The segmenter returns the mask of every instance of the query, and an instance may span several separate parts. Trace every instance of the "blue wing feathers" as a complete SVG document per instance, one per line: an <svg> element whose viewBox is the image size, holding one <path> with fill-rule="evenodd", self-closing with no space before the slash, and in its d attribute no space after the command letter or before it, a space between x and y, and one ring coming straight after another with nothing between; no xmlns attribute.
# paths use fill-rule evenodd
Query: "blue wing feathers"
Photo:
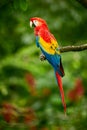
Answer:
<svg viewBox="0 0 87 130"><path fill-rule="evenodd" d="M61 60L61 56L57 54L53 55L46 53L41 47L42 52L45 56L48 61L53 67L56 73L57 71L60 75L61 76L63 77L64 75L64 71Z"/></svg>

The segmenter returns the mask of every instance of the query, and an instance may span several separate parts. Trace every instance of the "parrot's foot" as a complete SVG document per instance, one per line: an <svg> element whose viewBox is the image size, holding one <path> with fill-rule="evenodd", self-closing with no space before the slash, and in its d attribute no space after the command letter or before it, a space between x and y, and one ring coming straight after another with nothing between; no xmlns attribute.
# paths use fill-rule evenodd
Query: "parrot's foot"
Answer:
<svg viewBox="0 0 87 130"><path fill-rule="evenodd" d="M42 53L40 56L40 60L42 61L46 60L46 58Z"/></svg>

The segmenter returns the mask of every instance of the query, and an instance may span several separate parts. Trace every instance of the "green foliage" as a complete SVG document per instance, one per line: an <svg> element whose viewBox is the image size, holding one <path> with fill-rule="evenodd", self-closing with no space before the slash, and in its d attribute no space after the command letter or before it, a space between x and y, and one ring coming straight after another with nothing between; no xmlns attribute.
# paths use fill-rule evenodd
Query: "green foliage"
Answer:
<svg viewBox="0 0 87 130"><path fill-rule="evenodd" d="M14 10L15 9L21 9L22 11L26 11L28 8L28 4L27 0L20 0L18 1L17 0L13 1Z"/></svg>
<svg viewBox="0 0 87 130"><path fill-rule="evenodd" d="M71 1L65 0L33 0L4 0L0 2L0 101L1 105L0 116L0 128L4 130L14 129L27 130L27 129L34 130L55 130L60 129L65 130L69 130L73 129L78 130L87 129L87 107L86 103L87 97L87 55L86 51L80 52L69 52L62 54L62 58L63 64L65 71L65 76L63 79L63 83L65 94L67 106L67 117L64 116L63 109L59 93L57 86L56 81L52 67L49 65L47 61L41 62L39 58L40 50L36 47L35 43L35 39L33 34L33 30L29 26L29 19L34 16L41 17L46 20L51 31L54 34L60 45L60 46L71 45L75 44L76 45L83 44L87 42L87 30L86 26L87 22L87 10L74 0L75 1L69 0ZM76 93L75 88L77 79L79 79L82 81L82 85L80 84L76 86L81 87L84 89L84 94ZM72 90L77 94L79 94L80 98L75 98L75 101L71 101L68 95ZM8 117L10 121L7 121L7 117ZM6 115L11 115L10 117Z"/></svg>

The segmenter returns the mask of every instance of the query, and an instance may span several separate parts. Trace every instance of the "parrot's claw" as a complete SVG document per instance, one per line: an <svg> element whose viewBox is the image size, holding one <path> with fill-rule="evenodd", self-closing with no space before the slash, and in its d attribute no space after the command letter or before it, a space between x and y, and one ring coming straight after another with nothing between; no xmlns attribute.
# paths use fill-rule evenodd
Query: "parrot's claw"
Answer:
<svg viewBox="0 0 87 130"><path fill-rule="evenodd" d="M40 56L40 60L42 61L46 60L46 58L42 53Z"/></svg>

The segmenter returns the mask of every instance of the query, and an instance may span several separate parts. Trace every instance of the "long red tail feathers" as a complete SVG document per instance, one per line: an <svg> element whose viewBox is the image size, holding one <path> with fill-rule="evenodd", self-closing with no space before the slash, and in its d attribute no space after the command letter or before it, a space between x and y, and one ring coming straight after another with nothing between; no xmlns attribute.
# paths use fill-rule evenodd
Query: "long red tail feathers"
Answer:
<svg viewBox="0 0 87 130"><path fill-rule="evenodd" d="M59 88L61 96L62 102L64 109L65 114L66 112L66 105L65 101L63 88L62 83L62 79L60 75L59 76L58 72L54 73L56 74L56 77Z"/></svg>

